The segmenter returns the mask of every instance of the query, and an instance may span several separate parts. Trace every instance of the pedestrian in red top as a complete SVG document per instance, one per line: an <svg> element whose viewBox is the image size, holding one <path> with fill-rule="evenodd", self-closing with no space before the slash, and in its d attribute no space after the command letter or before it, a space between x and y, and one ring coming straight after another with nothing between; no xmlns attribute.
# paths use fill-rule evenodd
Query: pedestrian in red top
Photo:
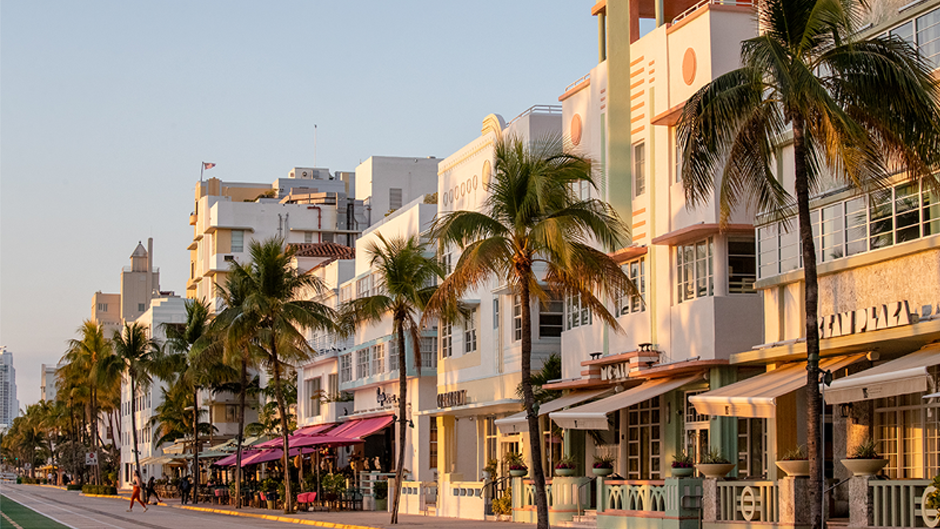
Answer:
<svg viewBox="0 0 940 529"><path fill-rule="evenodd" d="M142 480L139 473L135 473L132 495L130 502L130 506L127 510L127 512L132 512L135 500L137 500L143 508L145 513L148 510L146 504L142 501L141 496L141 492Z"/></svg>

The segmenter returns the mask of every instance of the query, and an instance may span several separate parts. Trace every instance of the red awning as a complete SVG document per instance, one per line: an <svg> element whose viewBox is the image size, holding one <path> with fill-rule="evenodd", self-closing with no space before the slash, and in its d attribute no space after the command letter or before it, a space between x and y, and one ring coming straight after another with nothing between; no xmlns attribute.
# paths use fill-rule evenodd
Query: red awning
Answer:
<svg viewBox="0 0 940 529"><path fill-rule="evenodd" d="M385 428L395 420L393 416L378 417L352 420L338 427L329 433L333 436L352 438L364 438L377 432Z"/></svg>
<svg viewBox="0 0 940 529"><path fill-rule="evenodd" d="M322 434L334 427L338 423L327 423L323 424L315 425L302 428L295 431L294 436L307 436L311 435Z"/></svg>
<svg viewBox="0 0 940 529"><path fill-rule="evenodd" d="M295 442L312 435L319 435L336 426L336 423L329 423L302 428L296 431L289 438L289 445L294 446ZM279 437L266 441L255 446L262 448L276 448L282 446L282 439Z"/></svg>

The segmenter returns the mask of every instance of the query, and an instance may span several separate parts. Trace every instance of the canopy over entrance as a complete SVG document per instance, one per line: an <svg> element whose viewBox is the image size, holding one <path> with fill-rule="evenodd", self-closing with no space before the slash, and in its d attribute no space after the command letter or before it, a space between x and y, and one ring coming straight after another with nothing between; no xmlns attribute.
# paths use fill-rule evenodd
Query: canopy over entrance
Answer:
<svg viewBox="0 0 940 529"><path fill-rule="evenodd" d="M840 404L926 391L936 389L930 387L929 367L940 363L940 344L932 344L923 349L872 368L835 381L825 392L826 402L830 404Z"/></svg>
<svg viewBox="0 0 940 529"><path fill-rule="evenodd" d="M607 414L628 407L669 392L693 381L700 376L692 376L676 378L662 378L649 380L640 385L603 399L563 411L558 411L550 414L551 419L563 428L585 430L608 430Z"/></svg>

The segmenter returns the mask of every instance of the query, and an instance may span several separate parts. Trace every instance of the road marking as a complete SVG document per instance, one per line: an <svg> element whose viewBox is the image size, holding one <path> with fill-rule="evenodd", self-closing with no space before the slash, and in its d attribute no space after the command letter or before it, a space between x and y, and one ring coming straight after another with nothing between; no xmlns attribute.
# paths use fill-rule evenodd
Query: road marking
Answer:
<svg viewBox="0 0 940 529"><path fill-rule="evenodd" d="M83 514L78 512L67 509L60 503L51 503L38 499L42 497L35 494L27 494L21 491L16 491L30 499L38 502L44 505L63 510L71 514L86 518L95 522L109 526L118 529L126 529L119 526L113 525L101 520ZM40 513L62 524L70 527L74 527L72 524L67 524L44 513Z"/></svg>
<svg viewBox="0 0 940 529"><path fill-rule="evenodd" d="M24 528L15 522L4 513L0 512L0 515L16 529L22 529Z"/></svg>

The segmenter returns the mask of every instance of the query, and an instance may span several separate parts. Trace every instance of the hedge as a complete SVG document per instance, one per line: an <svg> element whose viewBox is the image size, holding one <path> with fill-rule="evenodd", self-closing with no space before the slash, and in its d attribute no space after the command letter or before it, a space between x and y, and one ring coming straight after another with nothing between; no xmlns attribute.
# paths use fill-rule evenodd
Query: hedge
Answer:
<svg viewBox="0 0 940 529"><path fill-rule="evenodd" d="M117 491L116 487L108 485L95 485L87 484L82 486L81 491L86 494L109 495L117 495Z"/></svg>
<svg viewBox="0 0 940 529"><path fill-rule="evenodd" d="M80 491L83 489L83 485L75 484L70 484L66 486L66 490L69 491L76 491L76 490Z"/></svg>

